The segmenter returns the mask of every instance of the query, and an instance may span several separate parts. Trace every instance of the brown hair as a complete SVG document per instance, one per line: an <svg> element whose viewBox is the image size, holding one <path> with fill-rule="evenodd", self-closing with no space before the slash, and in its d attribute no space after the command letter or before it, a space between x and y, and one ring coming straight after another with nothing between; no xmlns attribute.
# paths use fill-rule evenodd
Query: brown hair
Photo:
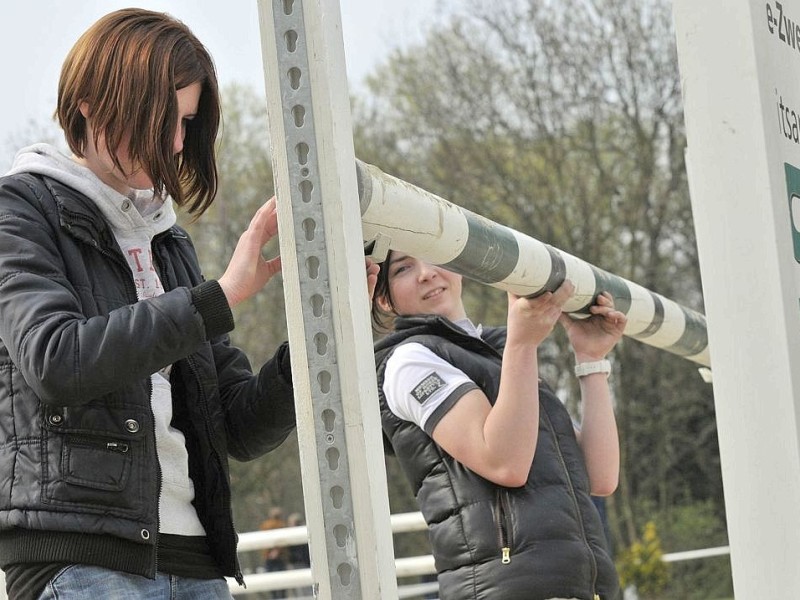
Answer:
<svg viewBox="0 0 800 600"><path fill-rule="evenodd" d="M378 300L382 299L387 302L390 307L393 307L393 303L389 283L389 268L392 251L388 250L387 255L383 262L379 264L380 269L378 273L376 285L373 295L373 299L371 305L371 317L373 330L378 333L386 332L392 330L392 322L395 315L394 311L388 312L380 308Z"/></svg>
<svg viewBox="0 0 800 600"><path fill-rule="evenodd" d="M189 212L199 216L210 206L217 192L217 175L215 143L221 117L218 86L214 64L207 50L184 24L167 14L139 9L122 9L102 17L81 36L66 57L60 76L56 114L70 148L75 155L82 157L88 141L86 121L79 108L83 101L89 105L94 128L94 145L102 135L116 168L123 170L116 152L127 133L131 133L127 150L131 159L139 163L152 180L156 192L169 194L179 206L188 205ZM175 157L173 150L178 114L176 91L197 82L202 86L197 115L187 125L183 151Z"/></svg>

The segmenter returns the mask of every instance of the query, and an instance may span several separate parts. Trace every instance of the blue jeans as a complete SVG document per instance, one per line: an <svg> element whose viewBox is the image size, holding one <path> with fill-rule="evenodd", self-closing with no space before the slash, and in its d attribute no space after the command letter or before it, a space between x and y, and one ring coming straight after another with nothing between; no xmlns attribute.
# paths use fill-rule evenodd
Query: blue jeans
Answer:
<svg viewBox="0 0 800 600"><path fill-rule="evenodd" d="M232 600L226 579L212 579L208 580L188 578L158 573L155 580L140 576L88 565L72 565L63 569L49 582L38 600L84 600L88 597L107 600Z"/></svg>

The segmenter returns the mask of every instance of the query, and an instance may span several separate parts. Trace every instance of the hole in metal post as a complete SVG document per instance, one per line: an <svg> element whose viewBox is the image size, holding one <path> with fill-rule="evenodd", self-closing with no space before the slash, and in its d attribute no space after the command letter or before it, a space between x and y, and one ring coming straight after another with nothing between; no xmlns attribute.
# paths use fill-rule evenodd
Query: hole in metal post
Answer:
<svg viewBox="0 0 800 600"><path fill-rule="evenodd" d="M316 226L316 221L312 218L308 218L303 221L302 226L305 233L305 237L308 242L315 240Z"/></svg>
<svg viewBox="0 0 800 600"><path fill-rule="evenodd" d="M311 196L313 189L313 184L307 180L302 180L299 185L302 197L302 201L305 203L309 203L311 200Z"/></svg>
<svg viewBox="0 0 800 600"><path fill-rule="evenodd" d="M302 142L295 147L298 161L301 165L305 165L308 163L309 147L306 143Z"/></svg>
<svg viewBox="0 0 800 600"><path fill-rule="evenodd" d="M292 108L292 113L296 127L300 128L304 125L305 113L305 108L301 105L297 105Z"/></svg>
<svg viewBox="0 0 800 600"><path fill-rule="evenodd" d="M335 509L341 509L343 505L344 489L340 486L334 486L330 491L330 495Z"/></svg>
<svg viewBox="0 0 800 600"><path fill-rule="evenodd" d="M288 30L285 34L286 47L289 52L296 52L298 36L297 32L293 30Z"/></svg>
<svg viewBox="0 0 800 600"><path fill-rule="evenodd" d="M319 332L314 337L314 341L316 346L317 352L320 356L324 356L327 352L328 342L328 338L326 334Z"/></svg>
<svg viewBox="0 0 800 600"><path fill-rule="evenodd" d="M327 432L332 432L334 428L336 417L335 412L330 409L324 409L321 415L324 427Z"/></svg>
<svg viewBox="0 0 800 600"><path fill-rule="evenodd" d="M336 542L339 547L343 547L346 545L348 537L348 532L347 527L341 524L339 524L333 527L333 532Z"/></svg>
<svg viewBox="0 0 800 600"><path fill-rule="evenodd" d="M315 317L321 317L323 313L324 303L324 298L319 294L315 294L310 298L311 302L312 312Z"/></svg>
<svg viewBox="0 0 800 600"><path fill-rule="evenodd" d="M328 466L331 471L338 471L340 454L337 448L329 448L326 453L326 457L328 462Z"/></svg>
<svg viewBox="0 0 800 600"><path fill-rule="evenodd" d="M315 280L319 277L319 268L320 264L319 259L315 256L310 256L306 261L307 273L310 279Z"/></svg>
<svg viewBox="0 0 800 600"><path fill-rule="evenodd" d="M285 15L291 15L293 10L294 0L283 0L283 7Z"/></svg>
<svg viewBox="0 0 800 600"><path fill-rule="evenodd" d="M332 378L330 372L326 371L321 371L318 375L317 379L320 386L320 390L325 394L329 393L331 388L331 382Z"/></svg>
<svg viewBox="0 0 800 600"><path fill-rule="evenodd" d="M353 570L351 565L347 563L342 563L338 566L337 570L342 586L349 586L350 584Z"/></svg>
<svg viewBox="0 0 800 600"><path fill-rule="evenodd" d="M293 90L299 89L302 76L302 73L299 68L293 66L288 72L289 81L291 86Z"/></svg>

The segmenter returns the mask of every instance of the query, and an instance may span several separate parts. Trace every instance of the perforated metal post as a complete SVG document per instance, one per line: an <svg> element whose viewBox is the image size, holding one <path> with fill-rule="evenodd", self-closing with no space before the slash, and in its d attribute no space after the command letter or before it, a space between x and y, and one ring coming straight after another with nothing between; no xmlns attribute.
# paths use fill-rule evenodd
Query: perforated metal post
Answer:
<svg viewBox="0 0 800 600"><path fill-rule="evenodd" d="M316 595L325 599L395 599L397 593L371 335L347 82L338 2L314 0L258 0L278 207L280 238L305 501Z"/></svg>

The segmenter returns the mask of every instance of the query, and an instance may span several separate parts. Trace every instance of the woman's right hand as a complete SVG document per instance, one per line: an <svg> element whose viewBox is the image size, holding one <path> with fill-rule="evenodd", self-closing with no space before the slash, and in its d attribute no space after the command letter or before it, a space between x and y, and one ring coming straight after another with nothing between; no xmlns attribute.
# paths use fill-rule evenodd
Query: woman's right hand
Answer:
<svg viewBox="0 0 800 600"><path fill-rule="evenodd" d="M571 281L566 280L553 292L546 292L533 298L521 297L509 292L508 321L507 344L513 343L538 345L551 333L563 311L563 305L575 294L575 286Z"/></svg>

